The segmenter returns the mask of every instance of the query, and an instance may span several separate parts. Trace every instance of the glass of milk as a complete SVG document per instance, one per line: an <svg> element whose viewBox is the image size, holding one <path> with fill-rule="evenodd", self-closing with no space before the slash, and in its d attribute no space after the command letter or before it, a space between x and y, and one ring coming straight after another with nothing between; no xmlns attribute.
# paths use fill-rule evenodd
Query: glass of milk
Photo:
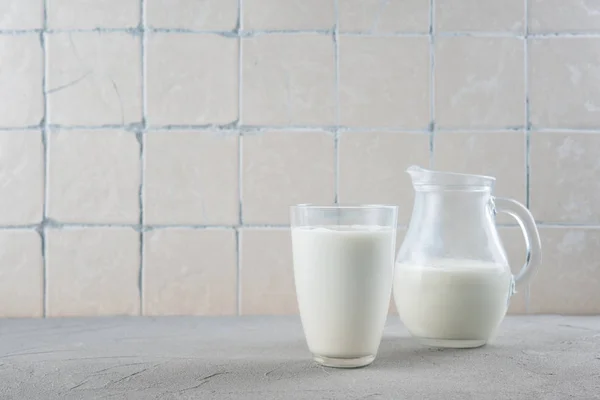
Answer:
<svg viewBox="0 0 600 400"><path fill-rule="evenodd" d="M365 366L373 362L377 353L388 311L393 279L397 216L397 207L384 205L339 206L298 205L291 207L293 261L296 291L303 328L309 349L317 363L331 367L352 368Z"/></svg>
<svg viewBox="0 0 600 400"><path fill-rule="evenodd" d="M492 337L506 313L510 298L516 290L526 285L541 261L541 248L539 235L533 218L525 206L513 200L493 196L494 177L425 170L416 166L408 169L415 191L415 200L411 220L403 243L398 253L394 283L394 297L400 317L411 334L428 346L466 348L482 346ZM527 248L526 263L517 275L513 276L496 227L495 217L498 212L507 213L516 219L522 229Z"/></svg>

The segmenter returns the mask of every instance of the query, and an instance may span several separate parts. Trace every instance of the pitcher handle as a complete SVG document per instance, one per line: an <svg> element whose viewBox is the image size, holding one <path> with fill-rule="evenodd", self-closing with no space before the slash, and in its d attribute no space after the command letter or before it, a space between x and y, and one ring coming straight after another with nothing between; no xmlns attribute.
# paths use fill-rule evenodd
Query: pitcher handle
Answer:
<svg viewBox="0 0 600 400"><path fill-rule="evenodd" d="M495 208L497 212L504 212L516 219L523 233L526 244L526 263L521 269L515 277L515 284L518 286L522 284L527 283L541 262L541 243L539 233L532 215L526 207L520 203L514 200L506 198L499 198L494 198Z"/></svg>

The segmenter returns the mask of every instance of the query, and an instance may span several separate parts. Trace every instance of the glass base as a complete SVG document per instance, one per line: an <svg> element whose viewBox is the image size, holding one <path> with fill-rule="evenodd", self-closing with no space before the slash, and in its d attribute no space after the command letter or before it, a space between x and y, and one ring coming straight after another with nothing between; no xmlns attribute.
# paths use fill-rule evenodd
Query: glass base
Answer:
<svg viewBox="0 0 600 400"><path fill-rule="evenodd" d="M421 338L417 338L421 343L427 346L433 347L448 348L473 348L480 347L486 344L488 340L455 340L437 339Z"/></svg>
<svg viewBox="0 0 600 400"><path fill-rule="evenodd" d="M366 366L370 364L374 361L375 357L373 355L356 358L335 358L317 355L312 354L314 361L321 365L328 367L341 368L358 368Z"/></svg>

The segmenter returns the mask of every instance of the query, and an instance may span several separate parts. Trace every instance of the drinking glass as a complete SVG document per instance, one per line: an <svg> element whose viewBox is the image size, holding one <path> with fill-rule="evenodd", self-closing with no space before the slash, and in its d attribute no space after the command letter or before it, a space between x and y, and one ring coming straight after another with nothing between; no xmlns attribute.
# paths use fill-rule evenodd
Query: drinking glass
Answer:
<svg viewBox="0 0 600 400"><path fill-rule="evenodd" d="M366 366L373 362L377 353L389 308L394 270L394 259L397 221L397 207L386 205L330 206L307 205L291 206L292 241L294 272L297 298L304 332L309 349L317 363L331 367L352 368Z"/></svg>

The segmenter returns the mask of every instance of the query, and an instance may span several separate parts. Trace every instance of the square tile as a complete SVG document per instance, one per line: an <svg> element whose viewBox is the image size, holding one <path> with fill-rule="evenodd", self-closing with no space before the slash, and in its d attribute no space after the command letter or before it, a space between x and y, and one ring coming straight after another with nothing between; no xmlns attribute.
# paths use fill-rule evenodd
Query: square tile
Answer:
<svg viewBox="0 0 600 400"><path fill-rule="evenodd" d="M85 229L65 229L59 230L51 229L46 232L47 268L47 316L93 316L116 315L138 315L140 310L139 287L140 259L140 234L129 228L89 228Z"/></svg>
<svg viewBox="0 0 600 400"><path fill-rule="evenodd" d="M516 275L525 264L526 260L526 244L520 227L499 227L498 232L502 242L513 275ZM517 291L510 300L508 314L523 314L527 313L527 302L529 294L529 285L523 284L516 288Z"/></svg>
<svg viewBox="0 0 600 400"><path fill-rule="evenodd" d="M152 0L147 2L146 6L147 20L148 25L154 28L170 28L204 30L218 30L229 31L235 29L238 18L238 0Z"/></svg>
<svg viewBox="0 0 600 400"><path fill-rule="evenodd" d="M144 233L143 301L143 315L235 315L237 306L237 262L236 235L234 230L208 229L201 230L177 228L173 229L159 229Z"/></svg>
<svg viewBox="0 0 600 400"><path fill-rule="evenodd" d="M600 243L600 230L596 229L576 228L541 228L540 232L542 241L543 255L543 261L537 274L532 278L531 285L530 311L536 313L579 314L600 314L600 308Z"/></svg>
<svg viewBox="0 0 600 400"><path fill-rule="evenodd" d="M3 0L0 4L0 29L41 29L43 24L43 0Z"/></svg>
<svg viewBox="0 0 600 400"><path fill-rule="evenodd" d="M243 39L242 88L243 113L242 120L244 124L257 125L333 125L335 121L335 75L334 44L331 36L312 34L289 35L281 34L271 34Z"/></svg>
<svg viewBox="0 0 600 400"><path fill-rule="evenodd" d="M40 131L28 131L14 132L0 132L0 224L7 225L16 225L35 224L41 222L44 204L44 153Z"/></svg>
<svg viewBox="0 0 600 400"><path fill-rule="evenodd" d="M289 206L302 203L330 204L334 202L335 191L334 170L334 137L330 133L315 131L303 132L274 132L245 134L243 138L243 170L242 174L243 184L243 223L268 224L289 224Z"/></svg>
<svg viewBox="0 0 600 400"><path fill-rule="evenodd" d="M238 120L238 39L212 35L203 35L167 33L149 34L147 50L147 76L148 120L151 125L196 124L227 124Z"/></svg>
<svg viewBox="0 0 600 400"><path fill-rule="evenodd" d="M79 125L127 124L141 121L142 104L140 42L140 37L125 33L78 32L80 33L58 33L48 35L48 90L47 94L50 110L50 124Z"/></svg>
<svg viewBox="0 0 600 400"><path fill-rule="evenodd" d="M404 172L411 164L427 167L429 163L430 146L428 134L416 134L397 132L372 133L368 132L345 132L340 135L339 146L339 202L349 204L389 204L399 206L398 217L398 224L408 224L413 208L414 191L409 176Z"/></svg>
<svg viewBox="0 0 600 400"><path fill-rule="evenodd" d="M240 231L241 249L241 264L240 268L241 290L241 315L258 314L276 315L285 314L298 314L294 282L291 245L291 237L289 229L260 229L244 228Z"/></svg>
<svg viewBox="0 0 600 400"><path fill-rule="evenodd" d="M501 1L493 0L463 0L459 1L451 0L436 0L435 20L437 32L458 32L471 31L524 33L525 21L525 0L505 0Z"/></svg>
<svg viewBox="0 0 600 400"><path fill-rule="evenodd" d="M43 313L43 267L41 237L36 231L4 230L0 232L0 282L0 318L29 317L41 317Z"/></svg>
<svg viewBox="0 0 600 400"><path fill-rule="evenodd" d="M567 1L561 0L531 0L529 7L529 28L531 32L538 33L573 32L596 32L600 30L600 3L596 0Z"/></svg>
<svg viewBox="0 0 600 400"><path fill-rule="evenodd" d="M342 125L358 127L392 127L408 129L426 129L430 123L429 77L430 65L428 37L375 37L341 36L340 41L340 57L339 61L340 75L340 121Z"/></svg>
<svg viewBox="0 0 600 400"><path fill-rule="evenodd" d="M239 221L238 170L238 138L236 134L184 131L162 131L146 133L144 187L144 210L145 224L220 224L233 225Z"/></svg>
<svg viewBox="0 0 600 400"><path fill-rule="evenodd" d="M594 129L600 127L600 91L596 88L600 87L600 73L598 67L600 56L600 38L568 37L564 38L546 38L530 40L529 53L529 74L531 121L534 127L551 128L590 128Z"/></svg>
<svg viewBox="0 0 600 400"><path fill-rule="evenodd" d="M43 57L39 34L24 34L22 35L0 35L0 60L2 60L2 67L0 71L0 127L20 127L36 125L42 120L44 113L44 106L42 82L43 76Z"/></svg>
<svg viewBox="0 0 600 400"><path fill-rule="evenodd" d="M549 223L600 224L600 167L600 135L582 133L532 132L530 142L531 151L530 160L530 206L537 220Z"/></svg>
<svg viewBox="0 0 600 400"><path fill-rule="evenodd" d="M526 200L526 142L525 133L521 131L507 131L503 132L473 133L447 132L436 132L434 139L433 167L439 170L493 176L497 178L494 188L494 195L500 197L507 197L525 204ZM515 219L503 213L499 213L497 219L501 223L517 224Z"/></svg>
<svg viewBox="0 0 600 400"><path fill-rule="evenodd" d="M135 224L139 222L139 191L141 180L140 146L133 132L98 130L89 131L81 130L63 130L51 132L50 137L48 208L48 217L61 222L86 223L125 223Z"/></svg>
<svg viewBox="0 0 600 400"><path fill-rule="evenodd" d="M335 23L334 6L334 0L244 0L243 5L243 30L305 30L332 29Z"/></svg>
<svg viewBox="0 0 600 400"><path fill-rule="evenodd" d="M82 29L105 28L133 28L138 26L140 22L140 0L52 0L48 2L48 24L51 29ZM150 4L157 0L150 0Z"/></svg>
<svg viewBox="0 0 600 400"><path fill-rule="evenodd" d="M426 33L429 31L430 7L430 0L339 0L339 23L341 32L398 33L396 32Z"/></svg>
<svg viewBox="0 0 600 400"><path fill-rule="evenodd" d="M441 37L436 40L435 68L436 96L435 102L436 124L443 128L494 128L519 127L525 124L524 40L516 38L468 37Z"/></svg>

